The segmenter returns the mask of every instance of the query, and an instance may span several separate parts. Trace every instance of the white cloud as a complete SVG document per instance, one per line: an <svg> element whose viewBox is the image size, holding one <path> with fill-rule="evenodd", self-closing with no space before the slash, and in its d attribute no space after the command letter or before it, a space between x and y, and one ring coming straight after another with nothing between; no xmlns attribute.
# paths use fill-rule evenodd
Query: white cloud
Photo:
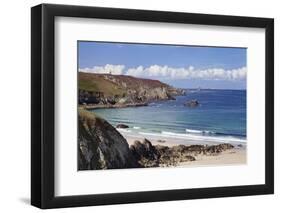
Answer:
<svg viewBox="0 0 281 213"><path fill-rule="evenodd" d="M138 77L149 78L172 79L193 79L216 80L245 80L247 76L247 71L246 67L240 67L242 68L228 70L220 68L197 69L192 66L187 67L177 68L166 66L153 65L148 67L139 66L134 68L130 68L126 70L124 65L112 65L108 64L103 67L101 66L96 66L92 68L79 69L79 71L85 72L96 73L109 73L119 75L128 75Z"/></svg>
<svg viewBox="0 0 281 213"><path fill-rule="evenodd" d="M91 68L80 68L79 71L81 72L94 73L98 73L118 75L122 75L124 71L125 67L124 65L115 65L107 64L104 66L95 66Z"/></svg>

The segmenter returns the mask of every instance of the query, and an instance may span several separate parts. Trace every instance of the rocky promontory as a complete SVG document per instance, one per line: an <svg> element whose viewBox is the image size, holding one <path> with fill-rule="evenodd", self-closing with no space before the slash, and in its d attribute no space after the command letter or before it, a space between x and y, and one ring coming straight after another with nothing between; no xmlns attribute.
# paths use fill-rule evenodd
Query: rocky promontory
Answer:
<svg viewBox="0 0 281 213"><path fill-rule="evenodd" d="M178 89L157 80L145 79L124 75L99 74L91 73L87 73L79 72L79 104L93 107L98 106L104 106L108 108L117 106L118 107L138 106L139 105L143 106L152 101L163 100L168 100L172 99L176 96L185 94L185 90L181 89Z"/></svg>

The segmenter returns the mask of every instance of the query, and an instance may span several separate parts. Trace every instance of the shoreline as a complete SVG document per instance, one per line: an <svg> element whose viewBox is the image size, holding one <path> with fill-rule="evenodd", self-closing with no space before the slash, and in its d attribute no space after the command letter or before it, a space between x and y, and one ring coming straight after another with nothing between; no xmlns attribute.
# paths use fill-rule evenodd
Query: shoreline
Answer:
<svg viewBox="0 0 281 213"><path fill-rule="evenodd" d="M184 145L216 145L225 143L229 143L235 146L239 146L241 145L244 147L248 146L247 145L246 140L236 138L232 137L207 136L191 134L180 134L179 136L176 134L171 133L169 134L154 133L138 132L131 131L131 129L123 128L116 128L119 133L125 138L126 138L129 144L133 143L135 139L136 140L142 140L145 138L149 139L153 145L163 145L167 146Z"/></svg>
<svg viewBox="0 0 281 213"><path fill-rule="evenodd" d="M200 154L196 154L192 156L197 160L193 161L189 161L181 162L176 167L211 166L235 165L241 165L247 163L247 144L236 144L230 143L235 147L232 149L226 150L220 153L212 155ZM129 146L133 145L136 140L141 141L145 139L149 140L154 147L158 145L171 147L181 145L189 146L190 145L216 145L223 144L223 142L208 142L204 142L196 140L176 139L175 138L163 137L159 138L141 135L134 136L125 132L121 132L119 131L126 140ZM229 143L226 140L224 143Z"/></svg>
<svg viewBox="0 0 281 213"><path fill-rule="evenodd" d="M102 104L82 105L78 106L81 107L87 110L98 109L103 109L116 108L120 108L135 107L148 106L148 103L146 102L143 102L139 103L135 103L119 104Z"/></svg>

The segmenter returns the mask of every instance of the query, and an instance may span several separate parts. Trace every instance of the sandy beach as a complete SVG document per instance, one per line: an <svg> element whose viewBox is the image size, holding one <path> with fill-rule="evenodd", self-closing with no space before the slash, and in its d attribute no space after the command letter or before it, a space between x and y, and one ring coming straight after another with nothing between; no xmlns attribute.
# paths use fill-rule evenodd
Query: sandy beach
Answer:
<svg viewBox="0 0 281 213"><path fill-rule="evenodd" d="M184 139L168 137L164 137L144 135L134 135L121 129L120 133L126 138L129 145L134 144L134 141L137 140L141 141L146 138L154 145L158 145L167 146L171 147L179 145L214 145L222 143L230 143L235 146L233 149L224 151L221 153L212 155L198 154L193 156L197 159L195 161L191 161L181 162L177 167L198 166L212 166L233 165L246 164L247 162L246 144L243 144L238 141L222 141L218 142L207 140L204 141L200 140L196 140L196 138L192 138L188 140Z"/></svg>

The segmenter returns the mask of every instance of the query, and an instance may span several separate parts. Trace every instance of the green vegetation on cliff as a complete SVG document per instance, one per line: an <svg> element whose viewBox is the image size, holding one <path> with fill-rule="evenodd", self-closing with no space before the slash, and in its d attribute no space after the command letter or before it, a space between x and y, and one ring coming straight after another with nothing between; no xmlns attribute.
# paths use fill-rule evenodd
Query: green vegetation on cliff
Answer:
<svg viewBox="0 0 281 213"><path fill-rule="evenodd" d="M179 95L183 95L185 91L178 89L174 88L169 85L164 83L157 80L137 78L135 77L123 75L99 74L79 72L79 104L109 104L113 105L117 103L118 104L124 104L145 103L151 101L158 100L162 100L173 99L173 96Z"/></svg>
<svg viewBox="0 0 281 213"><path fill-rule="evenodd" d="M113 96L117 95L120 96L126 93L126 90L119 85L115 83L104 78L104 75L97 74L85 73L79 72L79 90L83 90L91 92L101 92L106 96Z"/></svg>

